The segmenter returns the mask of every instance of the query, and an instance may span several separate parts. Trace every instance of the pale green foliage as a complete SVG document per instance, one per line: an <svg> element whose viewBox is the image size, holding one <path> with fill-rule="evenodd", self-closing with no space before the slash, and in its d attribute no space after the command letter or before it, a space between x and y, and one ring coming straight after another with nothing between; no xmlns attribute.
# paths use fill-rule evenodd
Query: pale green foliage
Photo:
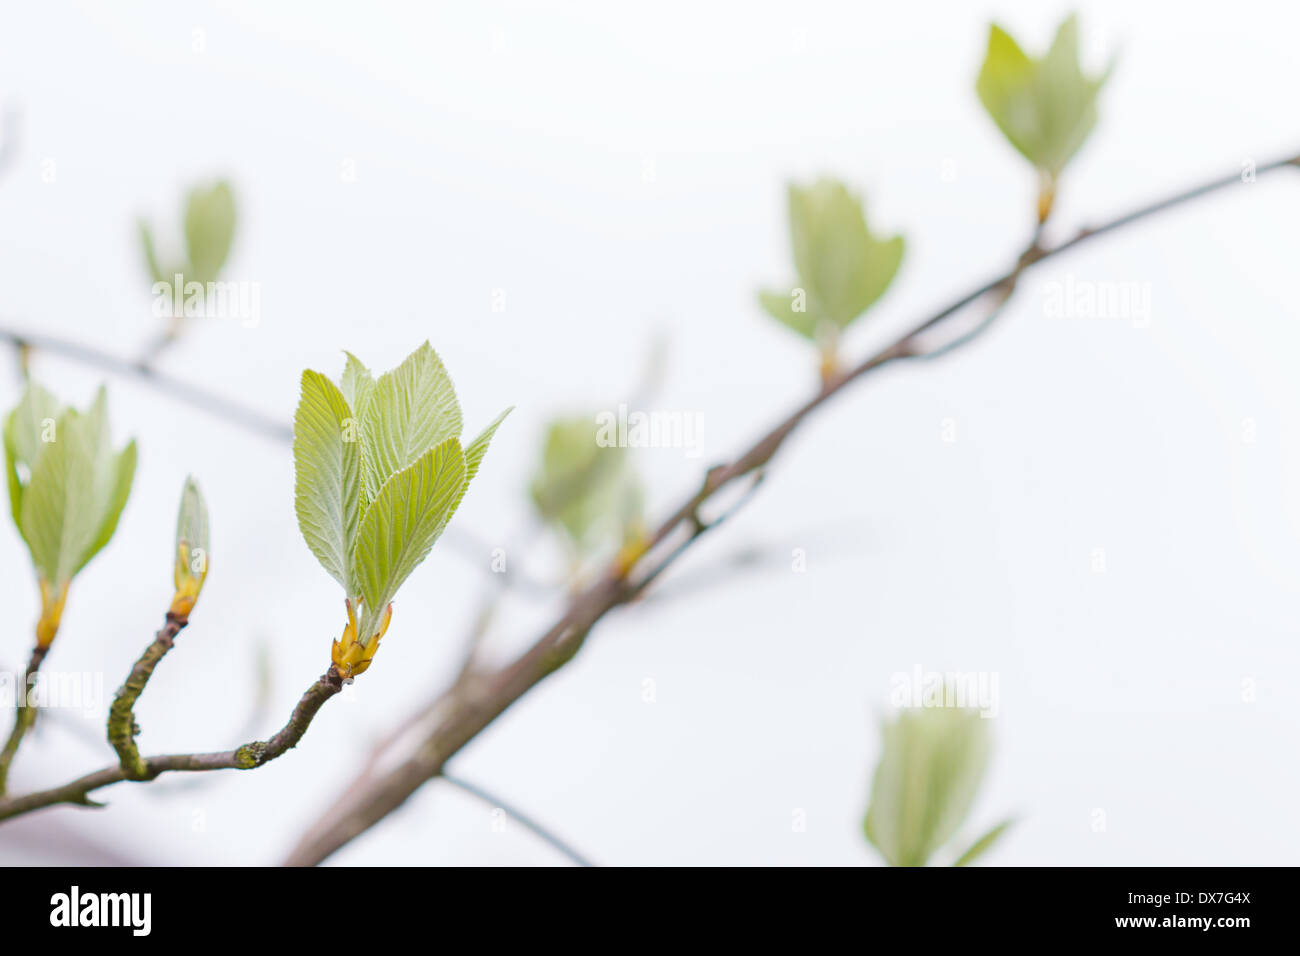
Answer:
<svg viewBox="0 0 1300 956"><path fill-rule="evenodd" d="M1097 121L1097 96L1112 70L1091 78L1080 67L1077 20L1072 14L1062 23L1048 52L1039 60L1029 57L1009 34L997 25L991 26L986 56L977 80L977 93L984 107L1012 145L1045 175L1056 178L1086 140Z"/></svg>
<svg viewBox="0 0 1300 956"><path fill-rule="evenodd" d="M302 376L302 395L295 418L295 506L301 531L309 547L354 603L362 599L361 639L368 641L381 614L408 575L426 557L454 514L508 408L463 450L460 441L462 416L452 383L435 351L426 342L393 370L375 379L357 358L349 353L340 385L309 369Z"/></svg>
<svg viewBox="0 0 1300 956"><path fill-rule="evenodd" d="M193 476L187 476L183 489L178 514L176 533L176 551L179 561L189 561L197 550L206 556L210 549L210 537L209 518L206 504L198 485ZM192 571L191 566L187 565L185 570Z"/></svg>
<svg viewBox="0 0 1300 956"><path fill-rule="evenodd" d="M618 445L603 446L598 443L595 416L556 419L547 427L540 462L530 486L530 495L540 518L562 531L577 553L581 554L613 542L627 529L640 522L642 499L640 486L627 449Z"/></svg>
<svg viewBox="0 0 1300 956"><path fill-rule="evenodd" d="M968 814L984 776L991 753L989 722L972 709L953 707L906 708L882 727L882 752L874 774L869 808L864 823L865 835L891 866L924 866L934 853L951 841ZM963 866L987 849L1008 826L1009 820L986 834L959 858Z"/></svg>
<svg viewBox="0 0 1300 956"><path fill-rule="evenodd" d="M362 493L361 476L362 443L359 436L359 424L339 388L323 374L308 369L302 375L301 396L294 420L295 486L295 507L300 529L309 547L324 567L353 598L359 594L354 567L354 550L360 517L368 500Z"/></svg>
<svg viewBox="0 0 1300 956"><path fill-rule="evenodd" d="M953 866L960 867L971 865L990 848L1015 821L1013 818L1008 818L995 825L981 836L965 851L954 861Z"/></svg>
<svg viewBox="0 0 1300 956"><path fill-rule="evenodd" d="M408 467L396 472L382 487L374 502L367 508L358 533L357 545L358 585L367 607L382 607L388 603L399 586L428 554L450 519L457 499L465 484L465 459L457 438L451 437L429 449Z"/></svg>
<svg viewBox="0 0 1300 956"><path fill-rule="evenodd" d="M220 181L209 187L196 187L188 193L183 222L185 249L184 261L173 263L164 270L159 259L150 227L142 221L139 225L141 243L147 266L153 281L172 283L174 274L182 274L184 283L193 282L205 283L216 281L228 257L233 240L237 218L234 196L228 183Z"/></svg>
<svg viewBox="0 0 1300 956"><path fill-rule="evenodd" d="M789 290L761 292L760 299L765 311L810 341L845 329L883 295L900 267L905 245L903 237L877 238L868 228L861 200L842 183L823 178L807 188L789 185L789 211L792 246L798 285Z"/></svg>
<svg viewBox="0 0 1300 956"><path fill-rule="evenodd" d="M39 578L60 589L111 540L130 491L137 458L134 440L119 452L112 451L106 409L106 392L101 388L87 412L62 407L50 393L33 382L6 420L4 432L7 477L12 516L29 549Z"/></svg>

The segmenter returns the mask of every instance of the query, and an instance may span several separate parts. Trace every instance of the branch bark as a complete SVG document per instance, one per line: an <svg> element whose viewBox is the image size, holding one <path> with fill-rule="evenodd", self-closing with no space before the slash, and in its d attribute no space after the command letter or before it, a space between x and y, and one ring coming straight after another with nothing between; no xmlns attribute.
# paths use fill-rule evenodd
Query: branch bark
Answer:
<svg viewBox="0 0 1300 956"><path fill-rule="evenodd" d="M34 678L51 646L38 643L33 650L23 675L22 686L19 690L19 698L16 702L14 722L10 735L0 753L0 798L6 793L9 770L23 739L35 720L36 708L27 698Z"/></svg>
<svg viewBox="0 0 1300 956"><path fill-rule="evenodd" d="M427 709L420 741L384 772L366 771L307 832L284 861L289 866L317 865L394 811L425 783L440 774L448 760L521 697L574 656L596 624L611 611L632 599L712 526L700 521L700 508L725 487L766 467L789 436L815 411L853 383L902 360L931 359L947 355L981 337L1014 290L1023 272L1092 240L1242 181L1235 173L1135 209L1047 249L1038 245L1039 234L1010 270L986 282L916 324L890 344L848 370L828 377L818 392L765 433L731 463L711 468L699 490L682 503L650 536L646 550L629 567L622 559L612 562L596 582L573 599L562 617L519 657L490 674L468 669ZM989 313L971 329L931 346L926 344L953 317L990 295L993 299ZM1300 156L1292 156L1257 167L1257 177L1288 166L1300 166ZM673 537L681 539L674 547L668 544Z"/></svg>
<svg viewBox="0 0 1300 956"><path fill-rule="evenodd" d="M298 745L321 706L343 688L343 680L333 665L303 694L285 726L268 740L253 742L229 751L154 756L143 759L143 771L138 775L120 764L102 769L55 788L0 800L0 821L59 804L100 806L88 795L109 785L129 780L146 783L167 772L204 772L227 769L250 770L272 761Z"/></svg>
<svg viewBox="0 0 1300 956"><path fill-rule="evenodd" d="M188 623L188 618L168 612L163 628L158 631L153 641L134 665L126 681L118 691L110 708L107 724L108 740L118 754L120 765L128 779L141 780L149 773L149 768L135 743L135 736L140 732L134 716L134 705L144 690L156 666L174 645L175 638Z"/></svg>

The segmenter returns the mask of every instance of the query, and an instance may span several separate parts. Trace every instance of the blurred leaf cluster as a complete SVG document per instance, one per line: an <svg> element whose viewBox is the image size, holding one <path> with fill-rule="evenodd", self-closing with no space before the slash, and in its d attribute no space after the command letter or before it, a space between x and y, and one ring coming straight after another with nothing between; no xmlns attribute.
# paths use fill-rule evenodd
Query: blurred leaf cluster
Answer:
<svg viewBox="0 0 1300 956"><path fill-rule="evenodd" d="M43 609L38 631L38 645L47 647L56 634L69 582L111 539L129 495L138 454L133 440L118 452L111 447L105 390L101 387L87 412L64 406L42 386L31 382L4 424L4 441L8 486L12 517L31 554L42 596Z"/></svg>
<svg viewBox="0 0 1300 956"><path fill-rule="evenodd" d="M146 265L153 282L172 283L176 274L183 276L181 285L196 282L203 284L217 280L231 250L236 224L236 206L232 189L227 181L219 181L211 185L194 187L188 194L183 215L184 257L167 261L165 268L159 257L151 226L142 220L139 224L139 234Z"/></svg>
<svg viewBox="0 0 1300 956"><path fill-rule="evenodd" d="M937 852L950 846L968 816L986 772L992 749L989 723L978 711L960 706L902 708L882 729L882 751L873 777L869 807L863 824L866 837L890 866L925 866ZM988 849L1012 822L1007 820L994 827L954 856L954 865L968 865Z"/></svg>
<svg viewBox="0 0 1300 956"><path fill-rule="evenodd" d="M572 416L553 420L545 431L539 463L529 487L530 497L537 514L545 523L558 530L578 560L610 544L619 544L635 533L642 523L643 494L628 449L617 445L603 446L597 442L596 416Z"/></svg>

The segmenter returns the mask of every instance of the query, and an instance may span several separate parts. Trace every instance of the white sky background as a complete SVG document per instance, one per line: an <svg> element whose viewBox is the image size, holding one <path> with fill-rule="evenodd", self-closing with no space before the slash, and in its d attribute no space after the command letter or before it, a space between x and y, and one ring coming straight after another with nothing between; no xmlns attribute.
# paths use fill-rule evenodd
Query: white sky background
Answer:
<svg viewBox="0 0 1300 956"><path fill-rule="evenodd" d="M1033 176L983 114L972 88L992 16L1039 52L1068 6L1026 3L521 5L9 4L0 36L0 99L22 110L20 152L0 183L0 318L132 356L156 330L133 222L145 214L175 240L183 189L222 174L235 181L242 221L225 277L262 283L262 324L201 323L162 365L288 421L304 366L338 372L344 347L384 370L428 337L456 377L470 433L515 403L455 524L509 550L544 421L557 411L612 408L633 389L655 334L668 336L668 373L653 407L703 413L705 458L663 449L640 454L655 516L812 389L809 350L758 310L755 289L791 280L783 182L828 172L864 190L873 227L906 232L909 252L896 284L847 341L854 356L1009 265L1028 232ZM602 863L876 863L859 829L892 674L920 667L998 674L997 752L970 834L1015 811L1022 821L987 860L1007 864L1291 863L1297 858L1294 684L1300 563L1300 330L1293 305L1300 172L1228 190L1040 267L989 337L943 364L894 370L848 391L792 440L752 505L673 573L680 584L742 546L763 544L775 561L698 594L611 615L576 662L522 701L452 762L456 772L519 803ZM138 707L146 752L222 749L243 741L258 643L268 644L275 684L257 733L271 732L323 667L342 622L341 594L304 546L294 521L289 450L164 399L135 381L109 380L113 426L142 446L135 488L114 541L76 581L50 667L102 673L110 695L159 624L170 595L170 543L181 479L194 471L213 511L213 569L195 617ZM1081 9L1086 58L1096 68L1121 51L1096 133L1067 175L1054 236L1187 185L1295 150L1295 6L1092 3ZM320 715L300 749L263 770L105 790L109 811L59 810L0 832L0 861L94 860L98 850L44 851L46 827L149 862L274 863L347 779L371 740L450 678L488 573L443 545L407 583L374 668ZM336 860L342 863L556 863L557 855L516 826L493 833L489 809L437 783ZM111 760L92 720L85 741L51 724L19 756L14 787L51 785ZM1151 320L1050 318L1050 282L1149 282ZM17 667L27 656L38 600L25 548L12 528L0 534L6 614L0 662ZM502 655L539 633L553 607L510 603L491 646ZM84 403L101 376L45 354L35 372L62 396ZM12 364L0 377L6 407L20 392ZM789 571L791 549L806 549L808 572Z"/></svg>

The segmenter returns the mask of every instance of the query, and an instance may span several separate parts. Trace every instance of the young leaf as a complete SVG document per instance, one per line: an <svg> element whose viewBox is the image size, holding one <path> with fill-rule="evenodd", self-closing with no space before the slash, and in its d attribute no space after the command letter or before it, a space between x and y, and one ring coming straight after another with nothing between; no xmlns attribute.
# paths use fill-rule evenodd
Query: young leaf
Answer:
<svg viewBox="0 0 1300 956"><path fill-rule="evenodd" d="M299 475L297 500L300 526L314 554L345 588L349 620L341 637L332 644L332 663L347 680L367 670L393 615L390 603L401 585L427 555L458 507L507 409L463 451L459 440L463 420L451 380L436 353L426 341L396 368L375 380L363 363L349 352L339 387L317 372L304 372L303 398L295 425L295 449Z"/></svg>
<svg viewBox="0 0 1300 956"><path fill-rule="evenodd" d="M360 592L367 621L377 620L402 583L427 555L449 521L463 492L466 481L465 459L457 438L451 437L431 448L409 467L399 472L387 481L364 515L358 532L355 558ZM371 631L364 624L360 630L364 641Z"/></svg>
<svg viewBox="0 0 1300 956"><path fill-rule="evenodd" d="M309 547L328 572L342 585L349 597L358 594L353 557L362 508L361 494L362 444L358 439L358 427L352 411L338 387L324 375L308 370L303 373L300 399L294 423L295 507L300 529Z"/></svg>
<svg viewBox="0 0 1300 956"><path fill-rule="evenodd" d="M130 492L136 458L134 441L120 453L114 453L110 446L105 397L102 389L87 413L65 408L56 419L45 418L38 423L30 416L50 410L55 404L51 396L37 392L34 386L11 416L5 433L13 511L21 534L28 545L39 578L59 590L108 543ZM30 475L24 483L19 471L20 467Z"/></svg>
<svg viewBox="0 0 1300 956"><path fill-rule="evenodd" d="M540 464L530 486L530 495L540 518L563 531L576 551L582 553L608 543L625 528L639 519L641 499L639 484L626 448L618 444L603 446L597 441L597 427L592 416L558 419L547 428Z"/></svg>
<svg viewBox="0 0 1300 956"><path fill-rule="evenodd" d="M146 222L142 221L138 223L138 228L142 251L144 255L146 266L153 282L167 282L168 278L164 274L159 263L152 231Z"/></svg>
<svg viewBox="0 0 1300 956"><path fill-rule="evenodd" d="M32 382L6 420L4 434L8 480L12 513L16 525L20 525L21 500L26 479L19 475L19 468L24 469L28 478L46 443L41 437L52 433L61 410L57 398L38 384Z"/></svg>
<svg viewBox="0 0 1300 956"><path fill-rule="evenodd" d="M234 234L236 214L234 198L227 182L219 182L207 189L197 187L190 192L186 206L184 227L188 258L190 267L186 276L187 281L209 282L215 281L228 256Z"/></svg>
<svg viewBox="0 0 1300 956"><path fill-rule="evenodd" d="M356 356L349 352L345 352L347 359L344 371L340 383L340 389L346 401L351 408L358 423L362 420L375 385L373 377L367 368Z"/></svg>
<svg viewBox="0 0 1300 956"><path fill-rule="evenodd" d="M174 555L174 578L175 594L169 613L187 619L198 597L207 574L210 548L208 511L199 487L192 476L188 476L183 487L176 528Z"/></svg>
<svg viewBox="0 0 1300 956"><path fill-rule="evenodd" d="M884 294L900 267L905 245L903 237L878 238L869 231L861 201L841 183L825 178L806 188L791 184L788 194L792 249L799 284L789 290L773 290L760 293L760 302L768 313L806 339L817 341L824 326L836 332L844 330Z"/></svg>
<svg viewBox="0 0 1300 956"><path fill-rule="evenodd" d="M996 825L979 838L964 852L954 861L953 866L960 867L971 865L991 847L1001 836L1008 829L1015 823L1014 818L1009 818Z"/></svg>
<svg viewBox="0 0 1300 956"><path fill-rule="evenodd" d="M988 764L991 744L986 721L974 710L952 707L926 707L901 710L894 721L885 724L882 731L882 753L874 774L869 808L864 823L865 835L891 866L924 866L933 853L951 839L969 812Z"/></svg>
<svg viewBox="0 0 1300 956"><path fill-rule="evenodd" d="M1056 178L1089 136L1097 120L1096 100L1114 65L1099 76L1088 76L1082 71L1079 59L1077 22L1073 14L1062 23L1047 54L1039 60L1026 55L1013 38L998 25L991 26L986 56L975 85L983 106L1011 144L1048 178Z"/></svg>
<svg viewBox="0 0 1300 956"><path fill-rule="evenodd" d="M177 555L184 553L188 559L196 549L206 555L210 548L210 531L208 510L200 489L193 476L187 476L183 487L181 500L178 512L175 540Z"/></svg>
<svg viewBox="0 0 1300 956"><path fill-rule="evenodd" d="M471 443L464 448L465 480L455 501L452 508L453 513L459 505L474 478L485 455L496 430L513 409L513 405L498 415Z"/></svg>
<svg viewBox="0 0 1300 956"><path fill-rule="evenodd" d="M77 573L111 540L129 495L137 462L137 445L132 439L121 453L114 456L110 451L105 455L106 467L101 477L102 516L98 531L72 573Z"/></svg>
<svg viewBox="0 0 1300 956"><path fill-rule="evenodd" d="M391 476L407 468L434 446L461 433L462 415L450 377L434 351L426 341L396 368L380 377L370 395L361 419L362 429L365 491L371 500Z"/></svg>
<svg viewBox="0 0 1300 956"><path fill-rule="evenodd" d="M39 578L59 586L70 579L74 568L96 534L99 518L94 503L94 462L86 440L82 416L74 409L66 409L55 423L56 439L48 443L38 457L22 499L19 528L29 547Z"/></svg>

